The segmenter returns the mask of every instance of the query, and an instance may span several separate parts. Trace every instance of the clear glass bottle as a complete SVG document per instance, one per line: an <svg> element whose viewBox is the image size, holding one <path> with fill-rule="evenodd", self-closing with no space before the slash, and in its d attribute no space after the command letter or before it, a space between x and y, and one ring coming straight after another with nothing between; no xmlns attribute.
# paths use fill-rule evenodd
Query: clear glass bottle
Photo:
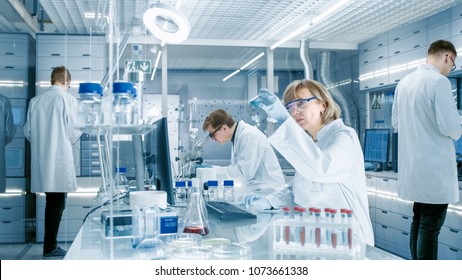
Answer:
<svg viewBox="0 0 462 280"><path fill-rule="evenodd" d="M149 208L147 207L143 209L144 215L144 238L136 248L136 254L138 259L145 260L161 260L166 259L165 246L163 242L159 238L159 210L157 207Z"/></svg>
<svg viewBox="0 0 462 280"><path fill-rule="evenodd" d="M140 243L144 235L144 218L142 214L141 210L138 206L134 206L132 210L132 248L136 249L136 248Z"/></svg>
<svg viewBox="0 0 462 280"><path fill-rule="evenodd" d="M131 125L133 122L133 103L134 95L136 91L134 87L131 83L127 82L113 82L113 94L114 98L113 103L113 125Z"/></svg>
<svg viewBox="0 0 462 280"><path fill-rule="evenodd" d="M223 183L223 200L227 202L233 202L234 200L234 181L232 180L224 180Z"/></svg>
<svg viewBox="0 0 462 280"><path fill-rule="evenodd" d="M115 168L114 181L114 187L117 189L124 190L128 190L129 186L129 181L126 176L126 168L124 167L118 167L120 168Z"/></svg>
<svg viewBox="0 0 462 280"><path fill-rule="evenodd" d="M218 194L218 181L216 180L209 180L208 183L208 192L209 200L212 201L216 201L219 199Z"/></svg>
<svg viewBox="0 0 462 280"><path fill-rule="evenodd" d="M103 123L102 106L102 88L100 84L96 83L81 83L79 86L79 92L78 115L78 124L80 127L91 126L95 126Z"/></svg>
<svg viewBox="0 0 462 280"><path fill-rule="evenodd" d="M185 205L187 202L186 183L185 181L176 181L175 184L175 204L178 205Z"/></svg>

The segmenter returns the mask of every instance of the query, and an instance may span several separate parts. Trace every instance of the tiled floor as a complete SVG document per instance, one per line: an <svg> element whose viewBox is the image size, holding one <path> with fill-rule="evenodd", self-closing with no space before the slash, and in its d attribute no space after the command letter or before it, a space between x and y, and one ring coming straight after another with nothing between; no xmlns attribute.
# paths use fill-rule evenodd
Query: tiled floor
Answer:
<svg viewBox="0 0 462 280"><path fill-rule="evenodd" d="M42 260L42 248L43 244L39 243L40 244L34 243L13 243L11 244L0 244L0 260ZM70 247L71 243L70 242L66 243L60 244L58 245L65 250L66 250Z"/></svg>

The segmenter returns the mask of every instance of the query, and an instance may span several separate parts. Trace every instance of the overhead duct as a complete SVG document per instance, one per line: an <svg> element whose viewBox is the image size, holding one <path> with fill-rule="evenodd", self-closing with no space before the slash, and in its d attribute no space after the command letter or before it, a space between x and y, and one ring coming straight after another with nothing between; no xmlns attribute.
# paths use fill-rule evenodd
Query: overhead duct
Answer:
<svg viewBox="0 0 462 280"><path fill-rule="evenodd" d="M337 87L331 87L329 91L339 106L342 112L342 117L345 124L353 128L358 132L359 130L358 112L356 106L352 100L352 98L349 98L340 92ZM324 86L334 85L333 78L334 78L335 60L336 53L331 51L326 51L318 53L317 62L317 69L318 79Z"/></svg>
<svg viewBox="0 0 462 280"><path fill-rule="evenodd" d="M311 62L309 58L309 41L308 39L306 40L301 40L300 49L300 55L304 68L305 79L313 79L314 77L313 72L313 68Z"/></svg>

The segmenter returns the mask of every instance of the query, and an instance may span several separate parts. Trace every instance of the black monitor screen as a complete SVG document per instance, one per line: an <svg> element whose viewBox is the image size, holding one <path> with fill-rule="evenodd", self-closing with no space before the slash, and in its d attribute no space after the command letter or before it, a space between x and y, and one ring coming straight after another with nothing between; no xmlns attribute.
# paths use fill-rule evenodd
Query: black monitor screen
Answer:
<svg viewBox="0 0 462 280"><path fill-rule="evenodd" d="M169 147L168 128L167 118L165 117L158 120L153 124L154 128L151 132L147 134L145 138L146 148L146 162L152 183L156 185L156 189L164 191L167 193L167 202L172 206L174 201L173 194L173 180L171 166Z"/></svg>
<svg viewBox="0 0 462 280"><path fill-rule="evenodd" d="M390 131L387 129L366 129L365 137L364 152L364 158L365 162L387 163L388 155L389 135Z"/></svg>

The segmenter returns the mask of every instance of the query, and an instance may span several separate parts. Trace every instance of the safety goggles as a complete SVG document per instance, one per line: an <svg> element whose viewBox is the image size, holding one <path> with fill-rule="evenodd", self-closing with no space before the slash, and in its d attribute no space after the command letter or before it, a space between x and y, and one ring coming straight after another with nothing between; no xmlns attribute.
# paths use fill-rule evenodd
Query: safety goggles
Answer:
<svg viewBox="0 0 462 280"><path fill-rule="evenodd" d="M223 126L224 125L220 125L216 130L211 133L209 133L209 136L212 140L213 138L215 133L219 131Z"/></svg>
<svg viewBox="0 0 462 280"><path fill-rule="evenodd" d="M308 104L311 100L318 99L315 97L311 97L305 99L305 98L293 100L289 102L285 105L285 107L289 112L289 113L293 111L294 108L297 112L301 112L306 109L306 108Z"/></svg>

